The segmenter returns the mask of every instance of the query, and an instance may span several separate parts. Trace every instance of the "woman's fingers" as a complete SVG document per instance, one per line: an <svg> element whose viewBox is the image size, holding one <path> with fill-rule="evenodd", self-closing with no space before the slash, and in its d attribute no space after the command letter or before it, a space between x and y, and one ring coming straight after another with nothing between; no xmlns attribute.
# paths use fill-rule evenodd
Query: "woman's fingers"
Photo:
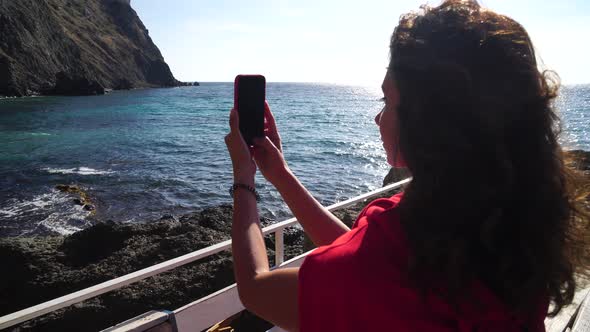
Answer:
<svg viewBox="0 0 590 332"><path fill-rule="evenodd" d="M230 115L230 121L231 129L230 133L226 135L224 139L232 162L234 177L234 179L253 179L256 170L256 166L252 158L253 154L243 139L240 133L237 121L237 117Z"/></svg>
<svg viewBox="0 0 590 332"><path fill-rule="evenodd" d="M273 151L271 150L277 149L273 142L268 138L270 137L265 137L263 138L255 138L254 141L254 147L258 149L261 149L267 151Z"/></svg>
<svg viewBox="0 0 590 332"><path fill-rule="evenodd" d="M265 101L265 119L267 127L265 131L265 135L269 137L272 142L277 149L282 152L282 147L280 138L274 117L270 109L269 103Z"/></svg>
<svg viewBox="0 0 590 332"><path fill-rule="evenodd" d="M265 120L267 121L268 127L271 132L277 132L276 123L273 115L270 109L270 107L267 101L265 101Z"/></svg>
<svg viewBox="0 0 590 332"><path fill-rule="evenodd" d="M251 156L252 152L247 145L241 134L239 127L239 118L238 113L234 108L230 112L229 122L230 124L230 133L225 136L225 140L226 144L230 148L230 152L234 151L238 154L247 152Z"/></svg>
<svg viewBox="0 0 590 332"><path fill-rule="evenodd" d="M231 109L229 119L230 128L230 132L226 137L226 142L229 140L234 140L239 141L243 140L239 129L239 118L238 113L235 109Z"/></svg>

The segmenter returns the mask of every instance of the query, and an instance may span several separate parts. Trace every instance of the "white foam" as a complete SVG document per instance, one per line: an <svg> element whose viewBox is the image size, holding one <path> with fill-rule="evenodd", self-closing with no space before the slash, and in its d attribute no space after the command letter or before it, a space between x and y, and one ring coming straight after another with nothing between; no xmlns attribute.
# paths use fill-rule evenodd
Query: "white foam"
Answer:
<svg viewBox="0 0 590 332"><path fill-rule="evenodd" d="M37 211L41 209L66 202L72 200L69 196L56 190L53 190L49 193L38 195L29 200L20 201L14 200L9 201L8 206L0 208L0 213L7 217L13 217Z"/></svg>
<svg viewBox="0 0 590 332"><path fill-rule="evenodd" d="M92 168L86 167L81 167L77 168L62 169L46 168L42 169L48 172L48 173L55 174L69 174L90 175L105 175L114 173L111 171L97 170Z"/></svg>
<svg viewBox="0 0 590 332"><path fill-rule="evenodd" d="M51 213L48 217L39 222L37 225L45 228L53 232L57 233L61 235L70 235L78 231L82 230L82 228L70 224L65 220L70 219L84 220L85 215L79 214L68 215L66 219L66 217L60 213Z"/></svg>
<svg viewBox="0 0 590 332"><path fill-rule="evenodd" d="M18 214L19 213L11 209L3 210L5 209L0 209L0 216L4 215L3 216L8 218L17 216Z"/></svg>
<svg viewBox="0 0 590 332"><path fill-rule="evenodd" d="M43 228L55 233L63 235L68 235L78 231L89 225L86 219L92 212L84 210L82 206L72 203L72 195L53 189L49 193L41 194L36 196L29 200L10 200L6 206L0 206L0 218L18 220L22 218L23 221L32 221L33 225L23 224L22 236L36 233L35 229Z"/></svg>

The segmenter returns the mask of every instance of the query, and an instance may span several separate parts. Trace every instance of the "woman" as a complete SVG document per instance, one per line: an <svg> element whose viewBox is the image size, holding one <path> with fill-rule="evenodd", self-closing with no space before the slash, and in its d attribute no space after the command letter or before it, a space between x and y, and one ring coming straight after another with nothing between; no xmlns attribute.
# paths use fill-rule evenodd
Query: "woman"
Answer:
<svg viewBox="0 0 590 332"><path fill-rule="evenodd" d="M282 156L280 139L271 111L267 108L268 135L256 142L252 156L239 133L237 111L230 112L231 131L226 140L233 164L235 182L253 187L256 164L269 182L276 187L309 236L319 248L308 256L300 268L270 271L258 219L255 196L242 186L234 192L233 248L235 275L241 300L248 309L283 328L292 331L361 331L384 330L409 331L544 331L544 319L547 314L554 315L571 302L576 285L574 271L583 272L588 253L583 248L583 239L589 228L576 228L580 221L566 190L566 175L557 138L557 118L551 106L558 87L538 70L531 41L523 27L511 19L482 8L474 1L450 0L435 8L424 8L420 14L409 14L402 17L391 38L389 67L382 85L385 106L376 118L388 162L395 167L407 166L414 178L403 194L374 201L363 210L351 230L316 201L290 171Z"/></svg>

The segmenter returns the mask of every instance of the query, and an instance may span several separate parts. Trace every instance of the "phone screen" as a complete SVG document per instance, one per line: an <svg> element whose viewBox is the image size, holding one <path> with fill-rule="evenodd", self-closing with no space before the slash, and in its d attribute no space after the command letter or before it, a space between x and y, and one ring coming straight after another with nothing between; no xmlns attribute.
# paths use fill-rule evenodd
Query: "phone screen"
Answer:
<svg viewBox="0 0 590 332"><path fill-rule="evenodd" d="M265 80L264 76L258 75L239 75L236 79L236 101L240 125L240 130L245 140L248 145L253 145L253 137L264 137L264 119L265 97Z"/></svg>

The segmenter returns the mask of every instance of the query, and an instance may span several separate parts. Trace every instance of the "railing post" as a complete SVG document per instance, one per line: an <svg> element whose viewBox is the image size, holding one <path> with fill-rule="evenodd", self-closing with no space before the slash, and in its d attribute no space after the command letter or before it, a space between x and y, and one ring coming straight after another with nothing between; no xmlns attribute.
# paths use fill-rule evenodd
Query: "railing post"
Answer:
<svg viewBox="0 0 590 332"><path fill-rule="evenodd" d="M283 228L280 228L275 231L275 266L277 267L281 265L284 261L284 245Z"/></svg>

